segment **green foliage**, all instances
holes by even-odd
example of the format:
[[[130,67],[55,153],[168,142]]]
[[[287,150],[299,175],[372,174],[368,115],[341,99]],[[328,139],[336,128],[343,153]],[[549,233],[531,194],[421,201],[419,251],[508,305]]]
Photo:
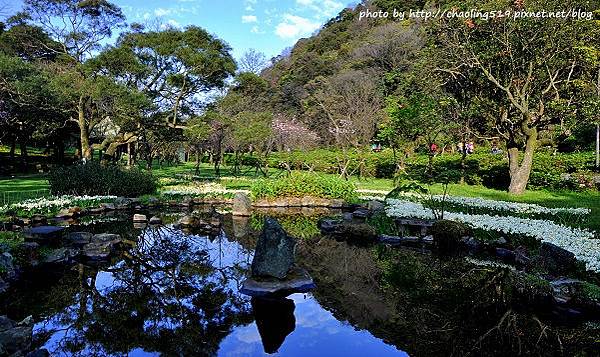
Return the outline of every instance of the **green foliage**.
[[[575,190],[579,191],[600,188],[594,182],[594,154],[590,152],[553,154],[541,151],[535,155],[528,189],[562,190]],[[408,181],[429,182],[441,182],[458,183],[461,179],[461,154],[446,154],[436,156],[433,163],[433,178],[428,172],[428,156],[421,154],[416,154],[404,159],[404,169],[401,173],[401,178]],[[465,183],[472,185],[482,185],[486,187],[503,190],[508,187],[508,159],[503,155],[493,155],[482,149],[474,154],[468,155],[465,161]],[[294,169],[299,170],[305,169],[339,175],[336,152],[332,150],[319,149],[314,151],[298,152],[300,151],[274,153],[268,158],[269,166],[283,168],[287,164]],[[362,177],[394,178],[399,158],[395,158],[392,150],[384,150],[380,152],[367,152],[355,150],[348,153],[350,162],[348,171],[358,174]]]
[[[0,231],[0,250],[12,252],[18,248],[24,241],[22,234],[18,232],[4,231]]]
[[[366,223],[373,227],[377,232],[380,236],[381,234],[399,236],[401,232],[399,228],[396,223],[394,218],[389,216],[384,212],[377,212],[371,216],[366,219]]]
[[[435,244],[443,252],[453,252],[458,250],[461,238],[469,234],[471,228],[463,223],[447,220],[441,220],[436,222],[435,222],[431,229]]]
[[[286,233],[295,238],[306,239],[311,239],[318,236],[322,233],[318,227],[318,217],[314,217],[301,215],[296,215],[292,216],[280,216],[276,217],[279,222]],[[258,231],[262,230],[264,226],[264,222],[267,217],[266,215],[259,214],[255,214],[250,217],[250,226],[254,229]]]
[[[298,197],[310,196],[319,198],[342,199],[349,201],[357,199],[356,188],[353,183],[337,178],[310,173],[294,172],[288,176],[274,180],[272,179],[264,179],[258,180],[252,184],[251,189],[252,195],[256,198]]]
[[[155,192],[157,185],[156,181],[152,175],[136,169],[123,169],[117,166],[110,165],[106,167],[95,162],[85,164],[59,168],[51,172],[48,179],[52,193],[58,195],[66,194],[79,195],[112,195],[130,197],[136,197]]]
[[[585,282],[583,282],[581,289],[583,296],[591,300],[593,300],[597,302],[600,302],[600,286],[591,283]]]

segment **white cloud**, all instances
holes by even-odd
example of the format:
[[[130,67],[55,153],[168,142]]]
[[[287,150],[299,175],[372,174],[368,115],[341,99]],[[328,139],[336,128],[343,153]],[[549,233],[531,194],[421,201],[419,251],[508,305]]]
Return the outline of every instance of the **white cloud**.
[[[313,11],[315,18],[329,18],[334,16],[338,14],[344,7],[343,3],[333,0],[323,0],[319,1],[311,0],[296,0],[296,4],[301,7],[307,8]]]
[[[182,26],[180,23],[173,19],[169,19],[166,24],[162,24],[161,27],[162,29],[173,28],[181,28]]]
[[[254,23],[258,21],[257,17],[253,15],[243,15],[242,18],[242,22],[245,23]]]
[[[257,34],[264,34],[265,32],[260,29],[259,26],[253,26],[251,30],[252,33]]]
[[[154,14],[158,17],[165,16],[171,13],[172,11],[171,9],[159,8],[158,8],[154,10]]]
[[[276,35],[282,38],[294,38],[300,36],[309,35],[320,27],[320,24],[312,21],[308,19],[298,16],[290,14],[284,14],[284,21],[277,25],[275,31]]]

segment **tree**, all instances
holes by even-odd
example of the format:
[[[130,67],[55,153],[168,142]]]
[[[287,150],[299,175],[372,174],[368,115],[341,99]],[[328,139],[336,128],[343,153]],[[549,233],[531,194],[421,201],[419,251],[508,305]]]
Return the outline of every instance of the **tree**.
[[[445,73],[455,76],[475,71],[494,88],[485,94],[495,103],[496,128],[506,143],[509,158],[510,192],[514,194],[523,194],[529,180],[534,155],[544,135],[554,130],[567,132],[575,116],[582,95],[575,86],[575,81],[581,76],[583,63],[579,61],[573,48],[597,41],[597,32],[592,21],[580,21],[569,19],[546,19],[542,21],[532,18],[514,19],[507,17],[486,21],[463,21],[455,19],[445,20],[437,33],[438,45],[454,59],[452,65],[442,69]],[[526,11],[537,11],[570,8],[585,8],[585,4],[575,1],[531,1],[526,4]],[[486,2],[482,10],[512,9],[514,3],[500,0]],[[464,4],[465,9],[476,4]]]
[[[407,97],[398,97],[392,96],[387,98],[387,103],[386,110],[388,117],[388,121],[384,124],[382,132],[387,140],[395,146],[400,147],[407,145],[414,145],[420,142],[426,144],[429,159],[428,166],[428,175],[433,176],[433,160],[436,152],[430,149],[440,138],[445,133],[453,126],[455,125],[453,121],[449,119],[448,113],[453,105],[453,100],[446,96],[441,95],[436,98],[429,94],[421,93],[414,93]]]
[[[27,19],[47,32],[60,46],[49,46],[44,42],[38,41],[36,45],[41,50],[53,52],[62,58],[61,63],[50,67],[54,72],[56,88],[61,90],[67,102],[70,106],[71,120],[78,124],[80,131],[81,153],[83,158],[88,160],[92,159],[92,146],[90,140],[90,135],[94,128],[106,115],[106,104],[114,100],[109,93],[102,92],[110,86],[109,80],[89,68],[85,68],[85,62],[92,57],[100,49],[102,42],[111,37],[114,30],[121,28],[124,24],[124,16],[117,6],[105,0],[24,0],[24,13],[20,15],[23,19]]]
[[[350,70],[331,77],[320,77],[311,82],[306,86],[309,96],[305,102],[306,106],[323,114],[327,119],[327,126],[330,136],[341,151],[341,155],[338,159],[339,172],[341,177],[347,178],[349,174],[348,169],[351,161],[348,150],[352,148],[359,149],[368,146],[374,135],[381,112],[381,97],[373,76],[361,71]]]
[[[256,74],[260,74],[265,67],[269,64],[264,53],[258,51],[254,49],[250,49],[244,53],[239,61],[239,70],[242,72],[247,72]]]

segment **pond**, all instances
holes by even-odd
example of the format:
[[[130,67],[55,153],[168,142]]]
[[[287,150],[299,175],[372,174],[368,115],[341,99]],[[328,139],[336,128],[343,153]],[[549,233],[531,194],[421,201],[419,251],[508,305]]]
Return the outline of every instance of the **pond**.
[[[361,356],[372,353],[379,355],[404,355],[395,347],[387,344],[367,331],[356,329],[346,321],[339,320],[311,294],[294,294],[284,299],[270,301],[265,299],[251,298],[240,293],[241,284],[248,273],[256,237],[251,233],[235,239],[231,217],[228,226],[219,236],[201,236],[168,227],[136,229],[126,218],[106,217],[107,222],[88,225],[84,230],[97,233],[110,231],[135,240],[137,244],[123,251],[109,263],[38,269],[27,272],[2,299],[2,313],[16,320],[32,315],[35,321],[34,340],[53,355],[128,355],[133,356],[172,355],[199,355],[244,356],[277,353],[287,356],[324,354],[329,355]],[[251,227],[242,227],[242,231],[249,231]]]
[[[356,246],[313,235],[316,217],[302,218],[297,214],[279,217],[283,226],[299,235],[307,231],[308,238],[299,239],[296,262],[311,274],[317,286],[313,291],[277,299],[253,298],[240,293],[242,283],[248,275],[263,215],[247,218],[234,218],[229,214],[222,215],[223,229],[215,236],[175,228],[172,223],[154,227],[133,225],[130,214],[103,216],[82,226],[71,226],[68,230],[120,234],[127,244],[108,262],[38,267],[27,271],[0,299],[0,314],[19,321],[30,315],[34,318],[34,345],[46,349],[54,356],[143,356],[168,355],[253,356],[272,354],[284,356],[385,356],[466,354],[470,352],[500,355],[510,350],[551,356],[557,351],[597,351],[598,321],[580,321],[573,325],[564,323],[527,305],[518,308],[499,282],[510,279],[505,270],[479,266],[464,260],[443,259],[417,249],[392,249],[382,246]],[[164,222],[175,221],[179,216],[163,214]]]

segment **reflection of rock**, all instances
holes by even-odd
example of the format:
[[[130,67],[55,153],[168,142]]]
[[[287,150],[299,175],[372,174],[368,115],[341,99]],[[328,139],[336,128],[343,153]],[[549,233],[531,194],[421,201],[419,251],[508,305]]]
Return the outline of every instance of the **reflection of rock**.
[[[31,316],[18,323],[9,319],[5,316],[0,316],[0,355],[14,355],[18,356],[25,355],[31,348],[33,329],[33,322]]]
[[[295,293],[302,293],[310,291],[316,287],[312,279],[306,270],[300,268],[294,267],[289,272],[285,280],[282,280],[274,278],[251,278],[244,281],[242,287],[241,292],[247,295],[256,297],[273,296],[286,296]]]
[[[241,238],[247,236],[249,231],[249,217],[245,216],[233,216],[232,219],[234,236],[237,238]]]
[[[263,231],[257,243],[254,258],[252,264],[252,275],[256,277],[264,276],[282,279],[286,277],[288,271],[294,263],[294,256],[296,241],[285,232],[277,220],[270,218],[266,218]]]
[[[269,354],[276,353],[283,343],[288,335],[295,330],[295,325],[296,321],[294,315],[295,305],[292,299],[278,299],[252,298],[252,307],[259,333],[260,334],[265,352]]]

